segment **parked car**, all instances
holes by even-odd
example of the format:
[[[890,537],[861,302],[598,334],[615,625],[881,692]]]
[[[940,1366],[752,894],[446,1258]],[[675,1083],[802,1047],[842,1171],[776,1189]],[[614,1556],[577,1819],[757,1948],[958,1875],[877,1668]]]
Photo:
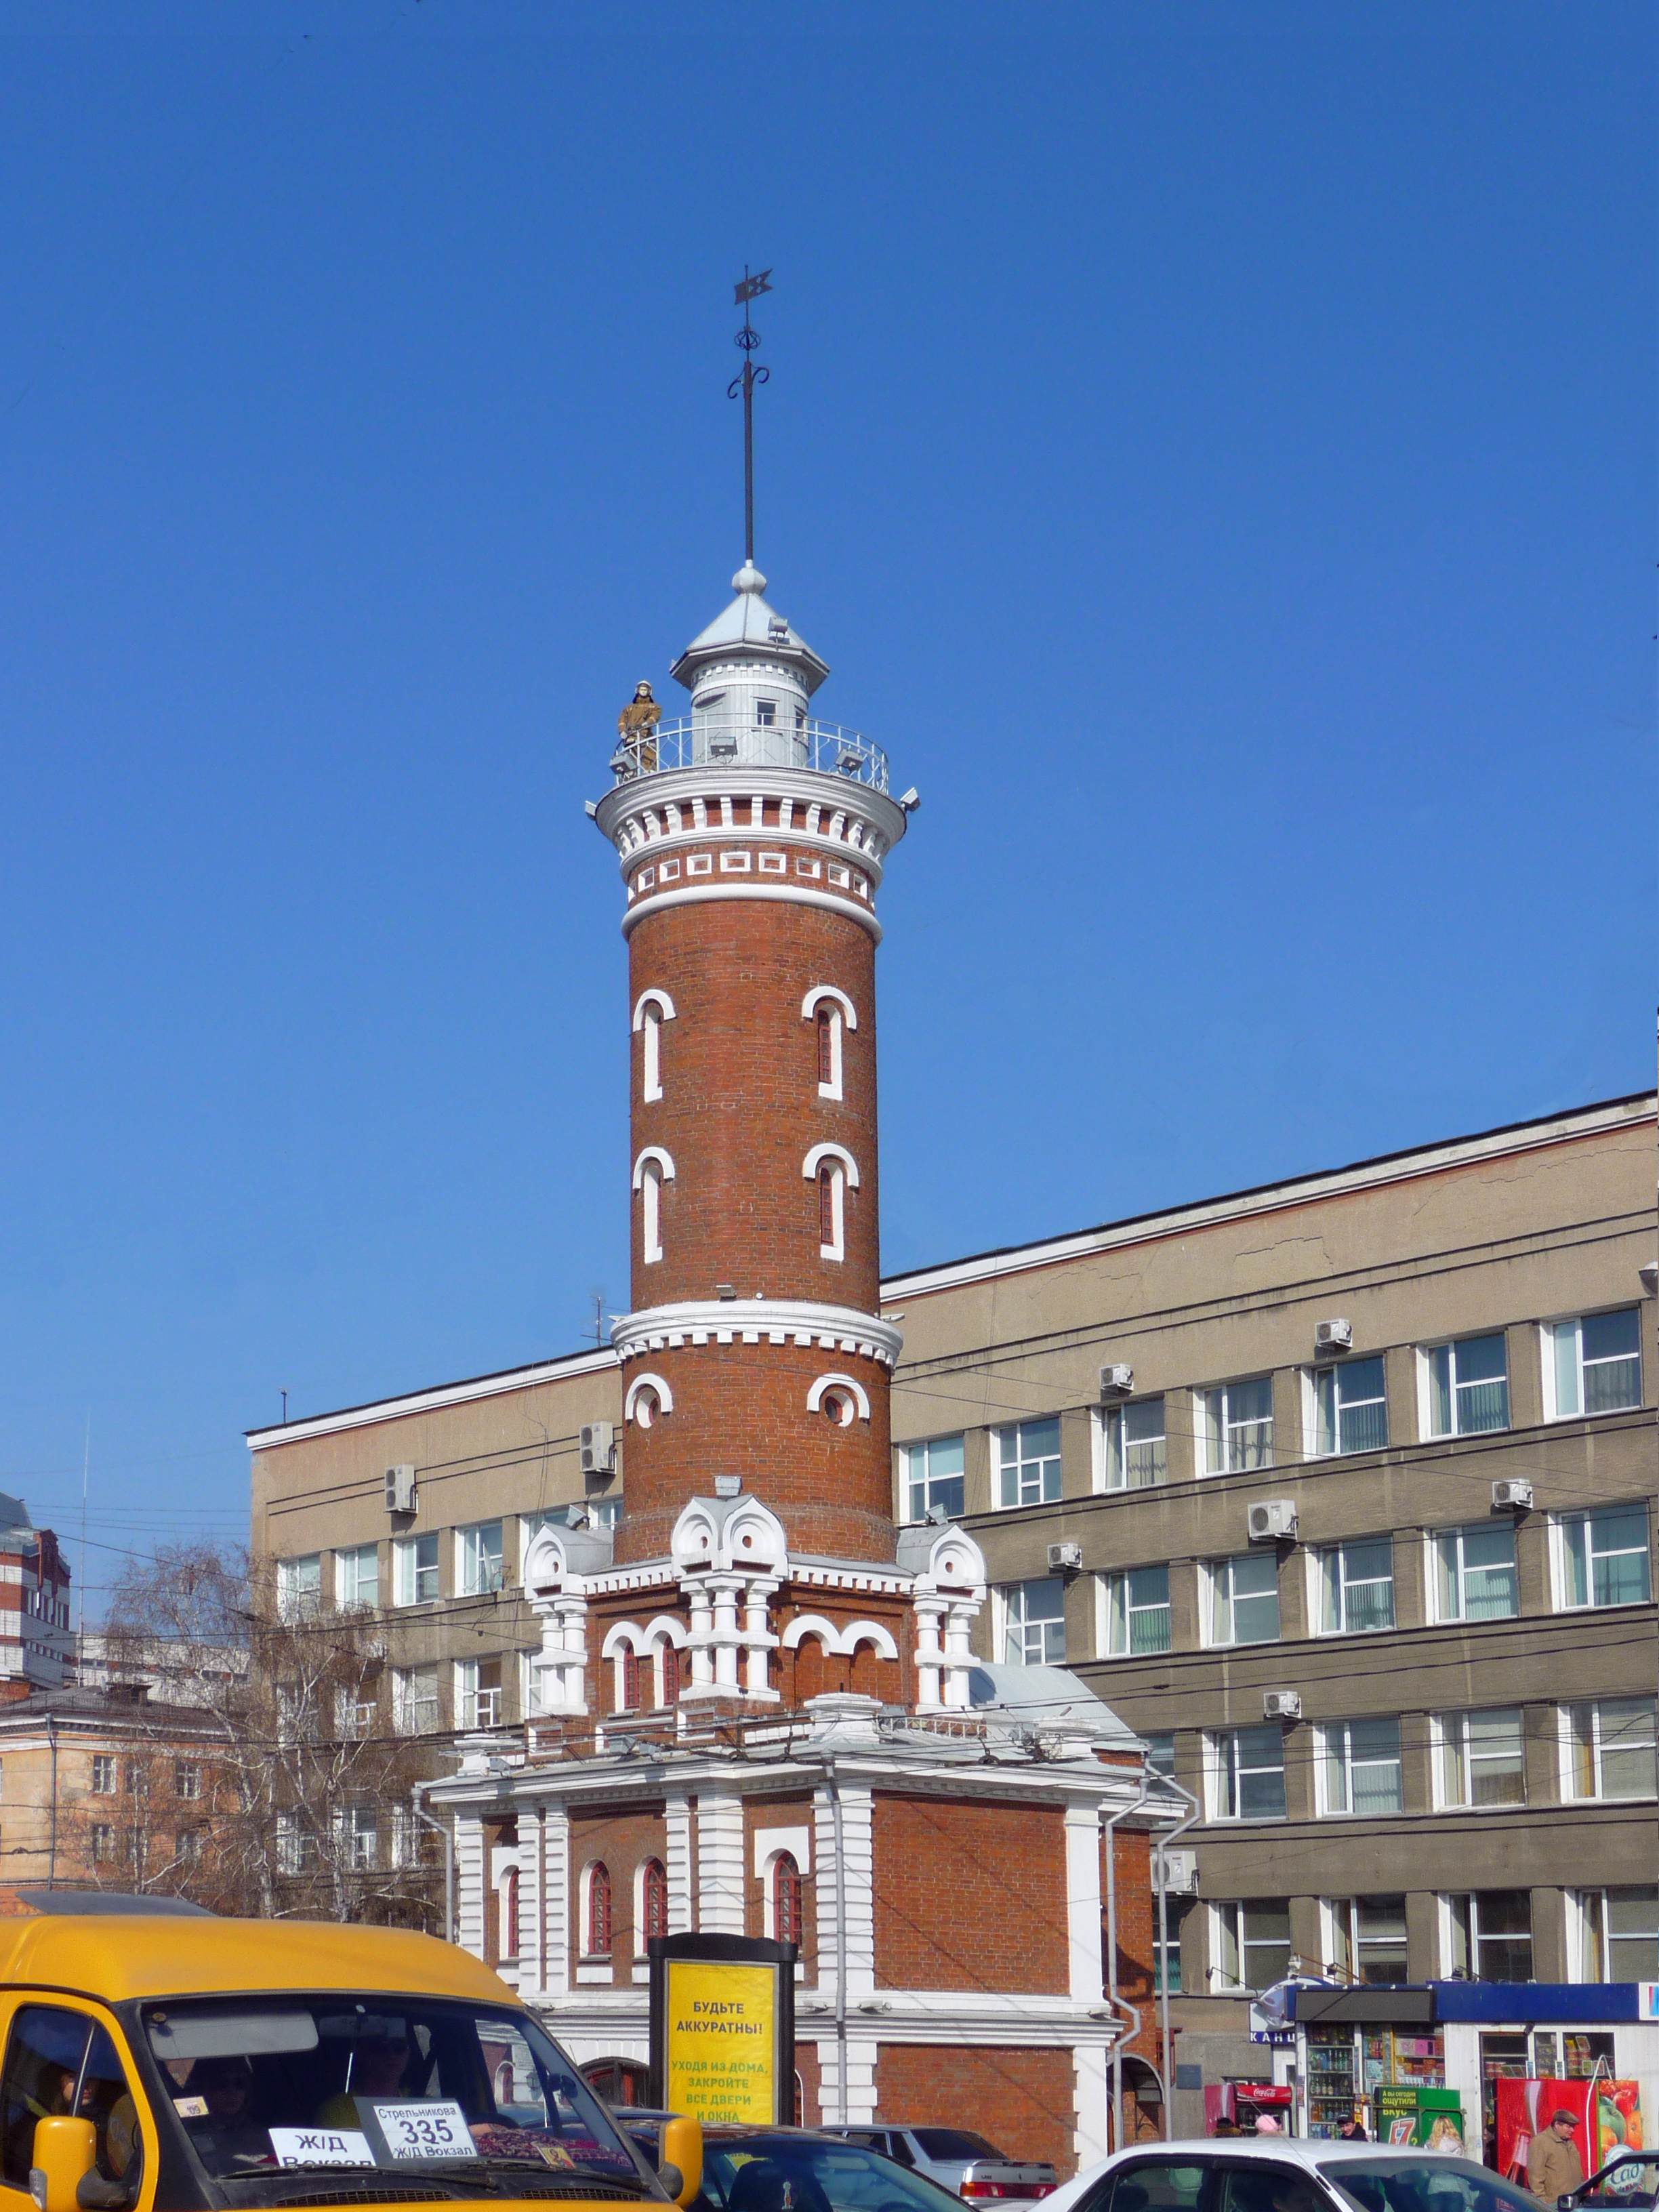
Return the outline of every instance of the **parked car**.
[[[702,2184],[688,2212],[962,2212],[958,2199],[929,2179],[832,2131],[710,2122],[702,2128]],[[626,2107],[613,2116],[655,2166],[659,2134],[668,2115]]]
[[[1620,2207],[1620,2212],[1650,2212],[1659,2195],[1659,2152],[1625,2152],[1586,2179],[1577,2190],[1557,2201],[1560,2207]]]
[[[1137,2145],[1086,2167],[1046,2201],[1042,2212],[1540,2212],[1536,2198],[1472,2160],[1437,2151],[1361,2142],[1315,2140],[1279,2135],[1254,2138],[1207,2138]]]
[[[836,2126],[824,2130],[876,2151],[909,2170],[923,2173],[962,2198],[971,2201],[996,2198],[1030,2199],[1051,2196],[1057,2185],[1055,2169],[1048,2163],[1013,2160],[977,2133],[958,2128],[890,2124],[882,2126]]]

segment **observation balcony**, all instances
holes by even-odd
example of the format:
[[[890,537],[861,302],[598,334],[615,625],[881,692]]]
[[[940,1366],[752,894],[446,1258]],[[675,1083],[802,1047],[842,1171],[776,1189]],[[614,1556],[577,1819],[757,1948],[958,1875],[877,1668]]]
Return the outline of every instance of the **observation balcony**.
[[[884,793],[889,789],[886,753],[854,731],[808,718],[789,724],[707,714],[694,715],[659,723],[654,730],[619,742],[609,764],[619,787],[655,775],[691,768],[762,766],[807,770],[844,779]]]

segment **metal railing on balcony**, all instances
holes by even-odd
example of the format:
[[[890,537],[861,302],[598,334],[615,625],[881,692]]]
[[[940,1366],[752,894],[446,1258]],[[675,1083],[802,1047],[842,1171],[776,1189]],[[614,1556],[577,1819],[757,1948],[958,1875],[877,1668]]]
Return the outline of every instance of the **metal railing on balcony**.
[[[651,775],[692,767],[763,766],[798,769],[842,778],[884,793],[889,787],[886,753],[854,731],[811,719],[788,725],[702,714],[659,724],[655,729],[619,742],[609,764],[619,785]]]

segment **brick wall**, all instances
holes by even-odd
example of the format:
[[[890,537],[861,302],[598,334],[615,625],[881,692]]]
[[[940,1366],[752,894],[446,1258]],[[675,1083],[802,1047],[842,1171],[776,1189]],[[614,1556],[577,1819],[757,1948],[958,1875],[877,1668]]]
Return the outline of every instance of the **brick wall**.
[[[878,1794],[874,1801],[874,1911],[878,1983],[883,1987],[1002,1990],[1012,1993],[1065,1993],[1069,1985],[1064,1818],[1062,1808],[970,1799],[924,1800]]]
[[[854,921],[823,909],[760,900],[690,904],[645,916],[630,937],[630,1005],[649,987],[667,991],[677,1013],[661,1027],[661,1099],[641,1098],[642,1043],[633,1040],[632,1155],[653,1144],[670,1152],[677,1174],[662,1189],[662,1261],[647,1265],[641,1245],[641,1200],[633,1196],[634,1309],[714,1297],[725,1282],[742,1298],[799,1299],[878,1311],[879,1273],[873,941]],[[793,1343],[666,1347],[648,1355],[673,1391],[675,1412],[625,1433],[627,1512],[617,1536],[620,1561],[661,1555],[685,1500],[711,1489],[714,1472],[736,1474],[784,1520],[796,1548],[862,1558],[892,1558],[887,1371],[872,1358]],[[817,1191],[800,1171],[806,1152],[821,1140],[843,1145],[859,1164],[859,1188],[846,1192],[845,1260],[822,1258]],[[858,1010],[858,1029],[843,1036],[842,1100],[819,1097],[817,1026],[800,1016],[804,995],[818,983],[844,990]],[[872,1415],[844,1430],[805,1408],[810,1384],[827,1370],[854,1375],[871,1399]]]
[[[808,1792],[791,1796],[747,1800],[744,1806],[745,1830],[745,1934],[763,1937],[767,1932],[763,1881],[755,1872],[757,1831],[805,1828],[811,1838],[814,1827],[813,1796]],[[796,1853],[803,1874],[802,1892],[804,1930],[800,1943],[800,1957],[808,1968],[806,1980],[816,1979],[813,1969],[817,1949],[816,1865],[811,1860],[811,1844],[805,1855]]]
[[[878,2117],[896,2124],[951,2125],[973,2130],[1012,2157],[1049,2160],[1063,2179],[1074,2171],[1073,2066],[1070,2049],[1044,2050],[886,2045],[880,2049],[877,2069]]]

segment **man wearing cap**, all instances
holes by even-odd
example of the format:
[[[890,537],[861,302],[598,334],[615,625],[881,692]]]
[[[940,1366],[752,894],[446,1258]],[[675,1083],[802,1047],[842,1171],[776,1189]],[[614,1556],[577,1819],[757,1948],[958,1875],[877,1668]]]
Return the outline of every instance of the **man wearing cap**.
[[[1546,2204],[1553,2207],[1558,2198],[1578,2188],[1585,2178],[1583,2166],[1573,2136],[1579,2117],[1567,2107],[1556,2109],[1547,2128],[1533,2137],[1528,2157],[1528,2185],[1532,2193]]]

